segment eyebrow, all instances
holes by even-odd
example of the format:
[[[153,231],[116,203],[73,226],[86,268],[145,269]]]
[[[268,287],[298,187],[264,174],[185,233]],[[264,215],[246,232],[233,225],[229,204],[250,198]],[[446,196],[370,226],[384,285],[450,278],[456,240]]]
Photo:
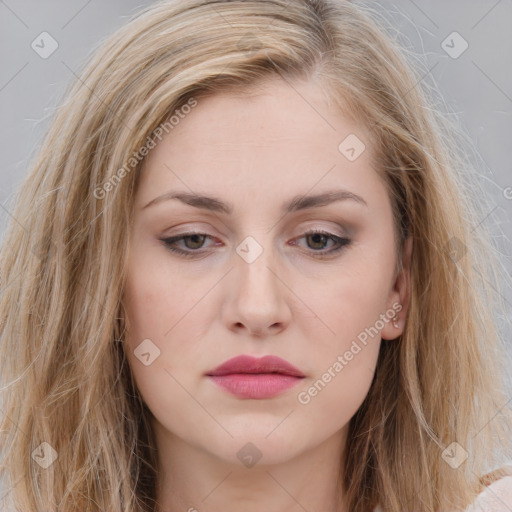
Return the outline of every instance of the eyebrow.
[[[325,206],[337,201],[350,200],[354,201],[367,207],[366,201],[360,196],[347,190],[342,189],[339,189],[315,195],[299,195],[294,197],[288,202],[281,206],[281,213],[289,213],[310,208]],[[169,192],[157,197],[144,206],[143,209],[162,202],[175,199],[185,204],[198,208],[220,213],[229,214],[233,214],[233,208],[232,204],[224,202],[218,198],[206,196],[188,192]]]

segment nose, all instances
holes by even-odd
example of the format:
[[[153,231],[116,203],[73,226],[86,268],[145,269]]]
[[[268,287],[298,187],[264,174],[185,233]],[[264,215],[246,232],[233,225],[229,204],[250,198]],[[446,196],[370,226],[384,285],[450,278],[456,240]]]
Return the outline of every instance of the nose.
[[[232,285],[229,296],[224,305],[224,321],[228,328],[238,334],[246,332],[250,335],[260,337],[277,334],[286,328],[290,323],[291,313],[287,300],[292,295],[271,256],[271,250],[264,250],[255,261],[249,263],[237,254],[233,255],[235,268],[230,277]]]

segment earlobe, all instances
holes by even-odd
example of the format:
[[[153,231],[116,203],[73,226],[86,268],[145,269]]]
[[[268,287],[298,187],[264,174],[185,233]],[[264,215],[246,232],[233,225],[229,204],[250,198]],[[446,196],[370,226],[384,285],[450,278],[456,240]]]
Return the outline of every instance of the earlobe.
[[[402,268],[397,276],[393,287],[393,291],[390,297],[391,300],[390,309],[394,309],[396,313],[392,320],[386,324],[381,333],[382,339],[391,340],[395,339],[403,333],[403,328],[407,313],[410,295],[411,267],[413,247],[413,239],[412,235],[405,240],[402,257]]]

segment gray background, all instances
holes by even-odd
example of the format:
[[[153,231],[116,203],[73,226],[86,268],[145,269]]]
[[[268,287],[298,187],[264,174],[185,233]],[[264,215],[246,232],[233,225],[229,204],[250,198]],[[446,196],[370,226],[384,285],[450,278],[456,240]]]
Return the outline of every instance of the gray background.
[[[475,158],[482,176],[481,181],[491,205],[480,225],[492,229],[504,255],[504,263],[510,275],[512,269],[511,250],[512,228],[512,113],[512,0],[439,0],[427,2],[408,0],[367,2],[391,21],[404,47],[423,58],[425,82],[437,85],[444,101],[443,110],[460,123],[475,147]],[[10,200],[27,172],[27,166],[64,91],[88,56],[104,39],[142,8],[151,5],[152,1],[132,0],[45,0],[0,0],[0,152],[2,159],[0,170],[0,244],[9,218]],[[468,43],[468,49],[456,59],[449,56],[440,45],[456,30]],[[48,32],[58,43],[58,49],[45,60],[30,47],[33,41],[39,41],[41,32]],[[512,346],[512,290],[508,288],[504,292],[508,310],[508,319],[503,328]]]
[[[462,0],[421,2],[408,0],[369,2],[391,20],[401,36],[404,46],[422,56],[427,73],[424,80],[436,83],[445,102],[444,109],[458,119],[475,145],[486,191],[493,205],[488,217],[482,220],[487,227],[500,226],[509,241],[512,237],[512,200],[507,198],[507,189],[512,186],[512,118],[511,114],[512,100],[512,0]],[[0,0],[0,148],[2,159],[0,170],[0,241],[9,218],[10,199],[26,174],[29,161],[35,154],[37,146],[64,91],[88,56],[100,42],[127,21],[129,17],[153,2],[137,0],[45,0]],[[452,31],[457,31],[470,45],[458,59],[450,58],[440,45]],[[58,48],[49,58],[43,59],[32,49],[31,44],[45,30],[58,42]],[[510,245],[503,245],[508,270],[512,270]],[[512,290],[507,290],[506,297],[512,311]]]
[[[481,219],[481,225],[505,233],[498,240],[502,249],[506,268],[511,274],[512,196],[512,126],[512,30],[512,0],[440,0],[425,2],[407,0],[370,2],[390,20],[399,32],[406,47],[423,56],[425,69],[431,70],[425,78],[437,84],[445,101],[445,110],[459,121],[469,138],[473,140],[485,190],[489,197],[491,206],[486,217]],[[129,17],[153,2],[137,0],[0,0],[0,152],[2,159],[0,170],[0,243],[10,216],[9,212],[12,195],[26,175],[28,162],[35,154],[37,146],[64,91],[87,56],[107,36],[127,21]],[[42,59],[30,45],[43,31],[48,31],[58,43],[58,48],[48,59]],[[458,59],[451,58],[440,45],[453,31],[457,31],[470,45]],[[509,323],[503,322],[503,329],[510,347],[512,338],[512,290],[506,288],[505,293],[509,315]]]

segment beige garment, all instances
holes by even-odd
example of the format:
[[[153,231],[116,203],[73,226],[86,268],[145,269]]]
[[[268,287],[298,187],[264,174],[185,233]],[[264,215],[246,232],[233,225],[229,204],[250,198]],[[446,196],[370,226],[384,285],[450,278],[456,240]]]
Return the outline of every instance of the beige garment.
[[[479,494],[477,498],[464,512],[512,512],[512,476],[508,476],[497,480],[487,487]],[[374,512],[384,512],[380,505],[374,509]]]

